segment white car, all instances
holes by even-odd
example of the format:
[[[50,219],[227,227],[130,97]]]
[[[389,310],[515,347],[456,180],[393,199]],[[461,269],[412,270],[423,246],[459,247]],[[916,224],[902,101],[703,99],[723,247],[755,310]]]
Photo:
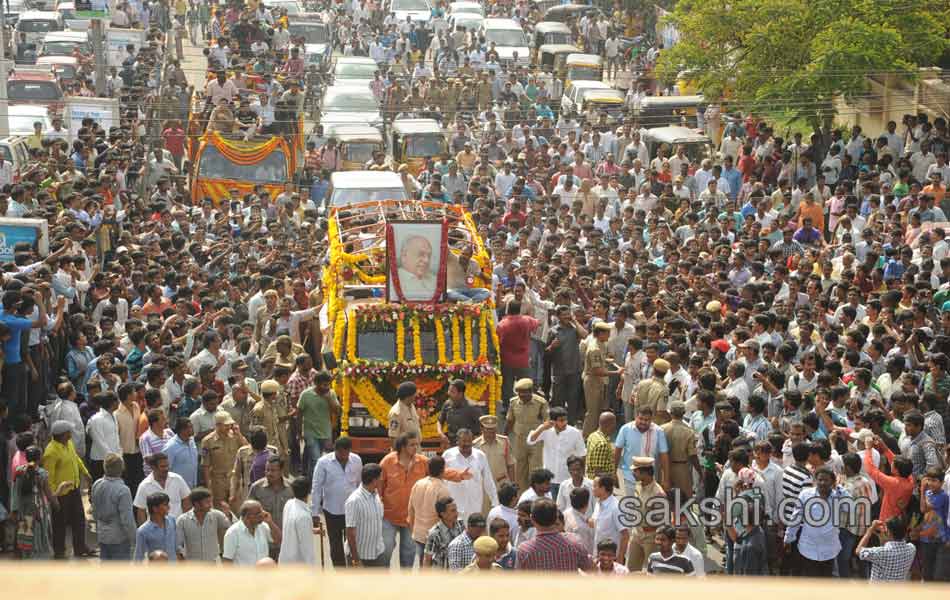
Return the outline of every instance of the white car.
[[[471,32],[477,32],[481,27],[485,19],[479,14],[463,12],[450,15],[448,21],[451,31],[455,31],[460,26],[465,30]]]
[[[286,9],[288,16],[299,14],[305,12],[305,10],[301,2],[297,0],[263,0],[263,5],[269,9]]]
[[[501,63],[509,64],[515,61],[518,66],[527,66],[530,61],[530,53],[528,37],[520,25],[512,19],[488,18],[482,24],[481,31],[489,47],[494,43]],[[514,60],[517,53],[517,61]]]
[[[323,125],[346,123],[367,125],[378,128],[383,127],[383,121],[379,106],[369,86],[365,84],[355,85],[349,83],[345,85],[333,85],[327,88],[321,101],[320,113],[320,121]]]
[[[409,199],[406,189],[399,175],[390,171],[341,171],[332,174],[327,195],[329,206],[334,207],[344,206],[361,202],[389,200],[405,200]]]
[[[574,113],[578,115],[584,113],[593,121],[600,113],[606,113],[610,124],[618,122],[622,117],[624,102],[624,94],[604,82],[579,80],[572,82],[565,90],[561,99],[561,111],[566,114]]]
[[[375,78],[375,74],[379,67],[373,59],[365,57],[339,57],[336,62],[333,69],[333,75],[332,79],[333,85],[369,85]]]
[[[396,21],[401,23],[406,21],[408,17],[413,23],[428,23],[432,15],[432,9],[428,0],[391,0],[389,7],[389,11],[395,14]]]
[[[9,135],[14,136],[26,136],[34,134],[34,123],[38,122],[42,123],[43,131],[49,130],[52,126],[46,107],[37,105],[25,105],[12,105],[8,107],[8,113]]]
[[[332,55],[330,29],[325,23],[316,21],[303,21],[291,20],[288,29],[292,39],[303,38],[304,42],[305,60],[307,67],[316,66],[322,70],[326,69]]]
[[[451,15],[458,15],[462,13],[471,14],[475,14],[484,17],[485,13],[483,6],[479,2],[463,1],[449,3],[448,14]]]

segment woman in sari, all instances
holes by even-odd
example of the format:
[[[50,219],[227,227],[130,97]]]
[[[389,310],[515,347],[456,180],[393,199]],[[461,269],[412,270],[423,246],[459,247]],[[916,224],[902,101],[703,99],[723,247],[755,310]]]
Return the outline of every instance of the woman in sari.
[[[51,507],[56,507],[57,500],[49,486],[48,472],[39,465],[42,455],[40,448],[36,446],[30,446],[26,451],[27,463],[17,467],[11,498],[11,515],[16,527],[16,547],[21,559],[51,559],[53,555],[51,541],[52,526]]]

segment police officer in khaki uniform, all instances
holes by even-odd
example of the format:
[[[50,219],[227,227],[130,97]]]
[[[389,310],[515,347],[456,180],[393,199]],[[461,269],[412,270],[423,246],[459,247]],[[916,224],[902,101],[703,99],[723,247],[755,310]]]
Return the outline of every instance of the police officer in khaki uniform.
[[[289,453],[288,434],[286,422],[296,414],[296,409],[290,412],[286,411],[286,406],[279,400],[280,384],[274,380],[266,380],[259,385],[262,399],[256,403],[251,413],[251,426],[261,426],[267,434],[268,438],[277,448],[282,459],[287,460]]]
[[[677,400],[669,403],[669,410],[671,417],[671,421],[661,426],[667,440],[670,465],[669,483],[671,490],[679,490],[680,497],[684,500],[693,496],[693,485],[692,468],[700,473],[700,466],[697,449],[697,437],[695,431],[682,420],[685,413],[685,403]]]
[[[511,436],[510,440],[515,464],[516,482],[520,490],[527,490],[530,473],[542,467],[543,449],[543,442],[531,446],[527,445],[527,434],[549,419],[549,407],[547,401],[541,396],[533,393],[534,383],[530,378],[522,378],[515,383],[514,388],[517,395],[511,399],[506,419],[507,429]]]
[[[670,419],[668,409],[669,390],[664,378],[670,367],[669,362],[664,359],[656,359],[653,364],[652,378],[640,381],[632,394],[636,408],[647,406],[653,409],[654,422],[660,425],[667,423]]]
[[[632,572],[640,572],[646,560],[656,549],[655,540],[656,527],[638,526],[632,529],[626,561],[627,568]],[[634,496],[640,499],[640,506],[644,507],[651,497],[665,497],[665,490],[654,480],[654,457],[634,457],[633,462],[633,472],[637,482],[634,491]]]
[[[417,388],[414,382],[406,381],[400,384],[397,389],[397,400],[388,413],[388,437],[393,441],[400,436],[406,433],[413,432],[421,437],[421,428],[419,416],[415,407]]]
[[[212,495],[213,505],[217,507],[229,501],[230,483],[230,477],[238,450],[248,444],[235,422],[228,412],[216,412],[214,419],[215,425],[214,431],[205,437],[201,443],[201,468],[203,480],[210,490]]]
[[[606,389],[610,375],[619,375],[623,371],[608,360],[608,352],[606,344],[610,334],[610,325],[605,322],[599,322],[594,325],[593,339],[588,341],[584,352],[582,378],[586,408],[586,412],[583,427],[584,438],[597,429],[600,414],[607,409]]]
[[[515,463],[508,437],[497,433],[498,417],[494,415],[482,415],[479,419],[482,434],[473,441],[473,446],[483,451],[487,459],[495,482],[496,488],[506,481],[514,481],[514,467]],[[483,509],[485,515],[491,509],[490,502],[486,494]]]
[[[504,481],[514,481],[514,468],[515,462],[508,436],[497,434],[498,417],[494,415],[482,415],[479,419],[482,434],[473,441],[473,446],[484,451],[497,487]]]

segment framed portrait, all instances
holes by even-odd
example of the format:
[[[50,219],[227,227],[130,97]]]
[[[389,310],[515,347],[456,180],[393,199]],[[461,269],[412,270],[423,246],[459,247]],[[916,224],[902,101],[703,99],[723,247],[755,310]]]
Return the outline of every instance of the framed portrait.
[[[387,301],[394,303],[436,303],[442,301],[445,290],[447,251],[447,226],[446,222],[421,221],[390,221],[387,225],[386,239],[387,257]]]

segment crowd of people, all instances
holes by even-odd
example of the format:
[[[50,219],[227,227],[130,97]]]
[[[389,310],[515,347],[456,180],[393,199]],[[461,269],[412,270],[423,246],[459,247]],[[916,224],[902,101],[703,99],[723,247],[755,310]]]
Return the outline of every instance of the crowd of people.
[[[878,132],[825,130],[784,140],[762,117],[728,118],[716,153],[690,157],[686,147],[648,149],[632,116],[546,114],[549,99],[528,71],[490,66],[483,39],[467,39],[473,79],[452,84],[425,71],[449,39],[390,22],[378,7],[359,1],[329,12],[378,45],[393,31],[439,41],[439,48],[406,46],[413,74],[409,90],[387,72],[378,74],[372,89],[389,115],[436,106],[443,112],[450,153],[432,157],[417,178],[401,170],[408,191],[419,198],[464,204],[489,248],[503,383],[497,414],[486,414],[466,397],[466,381],[453,380],[440,415],[441,453],[423,455],[415,383],[404,382],[391,399],[391,453],[362,458],[339,430],[334,364],[323,364],[321,270],[327,258],[326,224],[319,216],[328,173],[340,166],[334,140],[313,135],[302,176],[274,199],[260,189],[225,206],[189,201],[179,122],[150,137],[136,110],[158,100],[157,80],[174,81],[169,97],[187,92],[181,65],[162,58],[163,32],[154,29],[149,51],[133,49],[128,67],[142,76],[141,94],[125,96],[123,120],[107,132],[90,120],[69,147],[58,133],[40,132],[30,140],[35,168],[18,183],[3,187],[3,216],[47,219],[50,254],[18,242],[2,277],[0,421],[4,470],[0,540],[21,559],[98,556],[104,560],[203,561],[240,565],[320,563],[325,537],[334,568],[389,567],[475,571],[533,570],[704,575],[713,546],[723,547],[726,574],[949,580],[950,572],[946,427],[950,426],[950,245],[946,119],[912,114]],[[289,78],[304,74],[280,13],[248,2],[194,16],[211,39],[209,90],[230,102],[245,82],[228,67],[272,46]],[[611,58],[611,30],[590,46],[594,18],[572,24],[590,47]],[[191,19],[187,3],[158,4],[160,18]],[[532,22],[520,3],[494,5],[492,11]],[[522,103],[519,115],[491,110],[496,100]],[[676,508],[689,500],[712,502],[713,511]],[[163,102],[160,108],[187,114],[187,103]],[[148,91],[156,64],[168,66]],[[472,106],[458,93],[471,86]]]

